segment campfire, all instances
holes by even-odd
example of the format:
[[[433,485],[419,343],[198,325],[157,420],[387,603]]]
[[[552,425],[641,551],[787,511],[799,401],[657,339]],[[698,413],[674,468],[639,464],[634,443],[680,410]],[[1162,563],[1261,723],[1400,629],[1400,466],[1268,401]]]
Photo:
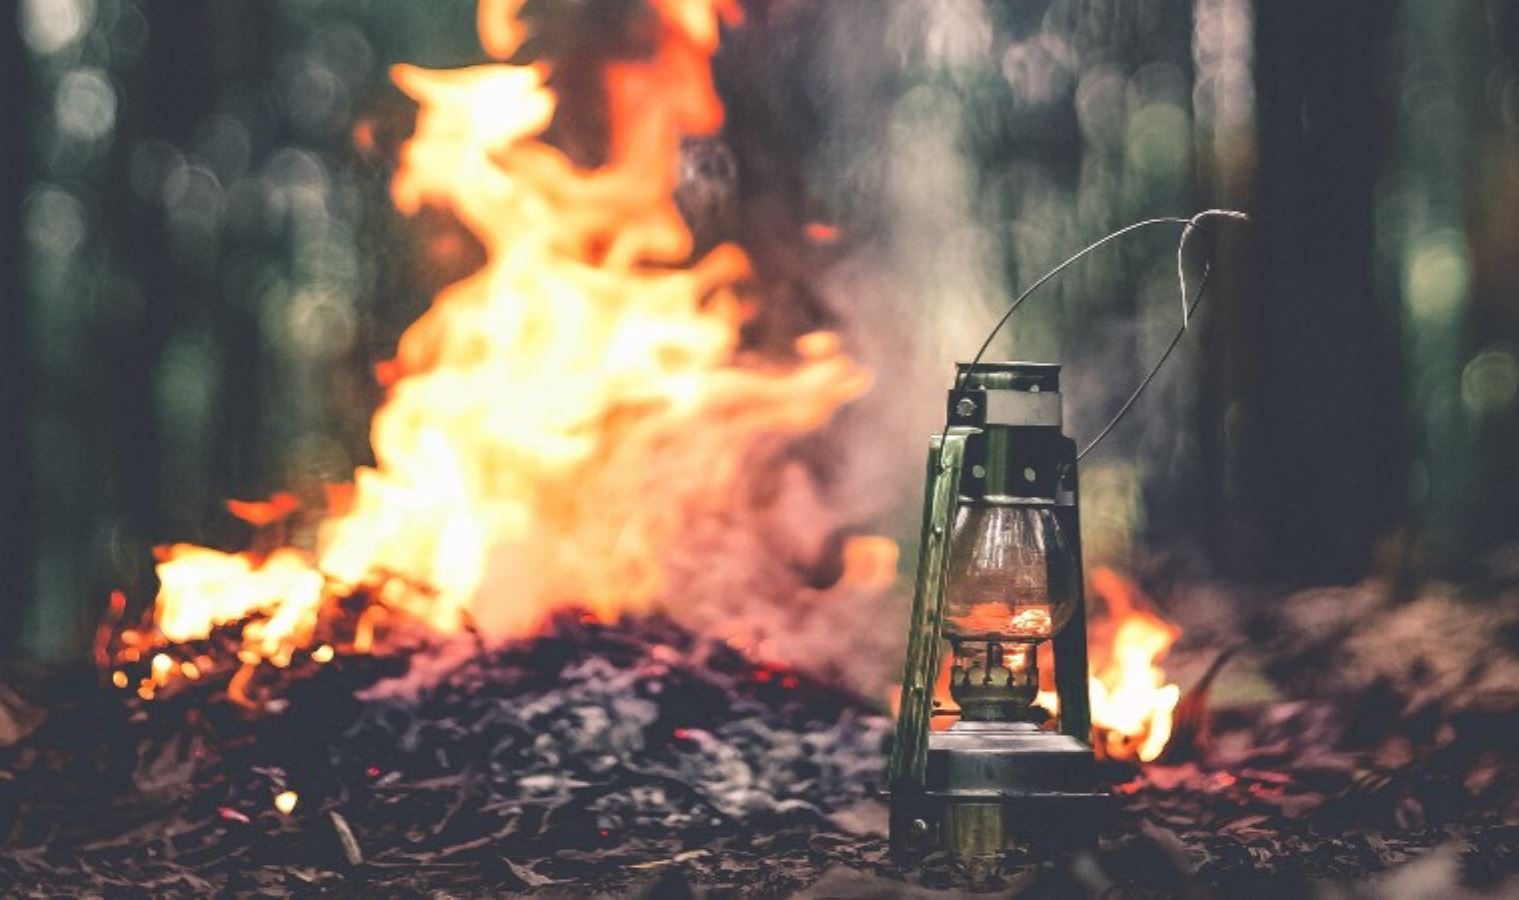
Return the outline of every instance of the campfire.
[[[377,465],[326,491],[324,508],[307,512],[292,495],[228,506],[265,538],[256,549],[228,552],[182,544],[160,548],[159,591],[148,623],[102,636],[114,683],[148,698],[171,681],[235,668],[230,694],[240,700],[259,666],[281,667],[374,648],[375,633],[419,625],[442,637],[469,629],[492,641],[535,634],[553,612],[573,606],[606,622],[679,599],[666,591],[663,564],[700,519],[724,513],[763,442],[812,431],[870,384],[826,330],[798,334],[785,354],[766,357],[742,346],[741,331],[764,298],[745,294],[748,260],[736,246],[723,244],[693,259],[694,241],[675,200],[683,145],[714,134],[724,118],[709,75],[720,22],[739,16],[733,2],[663,0],[646,11],[649,47],[605,66],[605,158],[583,167],[544,139],[560,100],[548,85],[551,63],[485,65],[446,73],[398,66],[394,82],[419,105],[415,134],[402,147],[392,195],[403,213],[435,207],[457,217],[486,251],[483,268],[442,291],[378,373],[388,393],[370,428]],[[481,40],[494,58],[509,59],[527,34],[512,3],[480,5]]]
[[[0,685],[0,877],[6,895],[256,893],[262,895],[887,896],[937,890],[1084,896],[1196,896],[1281,888],[1394,894],[1405,885],[1504,890],[1519,884],[1519,789],[1514,784],[1519,580],[1501,577],[1463,589],[1367,581],[1305,592],[1162,578],[1146,567],[1080,566],[1075,492],[1062,468],[1039,497],[986,492],[988,507],[1042,529],[1034,580],[952,622],[960,645],[916,685],[939,737],[957,714],[974,726],[997,722],[1014,688],[1034,703],[1015,712],[1018,739],[1077,745],[1097,785],[1058,793],[1045,828],[1058,831],[1065,795],[1098,801],[1091,829],[1075,847],[1021,847],[994,854],[899,853],[888,766],[907,694],[858,672],[900,671],[911,572],[899,573],[898,544],[831,508],[808,448],[872,389],[873,374],[844,332],[817,315],[765,320],[775,301],[749,251],[701,230],[691,171],[725,136],[712,59],[749,9],[735,0],[658,0],[626,5],[615,47],[568,76],[537,32],[531,0],[481,0],[477,31],[491,63],[458,70],[395,67],[392,81],[416,106],[416,129],[398,148],[391,195],[399,212],[455,221],[482,250],[479,269],[443,288],[374,374],[386,393],[369,427],[375,461],[344,482],[225,504],[250,540],[230,549],[179,543],[158,549],[156,597],[112,593],[94,643],[95,672],[21,676]],[[811,221],[786,238],[811,247],[841,241],[838,227]],[[1084,670],[1053,644],[1070,617],[1080,622]],[[1072,671],[1090,699],[1090,728],[1071,729]],[[757,494],[777,513],[750,515]]]

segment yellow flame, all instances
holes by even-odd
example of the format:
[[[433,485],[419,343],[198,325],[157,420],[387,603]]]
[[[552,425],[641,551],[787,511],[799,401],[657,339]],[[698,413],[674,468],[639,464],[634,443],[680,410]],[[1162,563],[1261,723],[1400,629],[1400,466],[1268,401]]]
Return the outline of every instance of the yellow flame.
[[[1179,630],[1152,613],[1138,608],[1140,595],[1137,586],[1111,569],[1099,568],[1091,573],[1093,591],[1102,601],[1107,613],[1094,622],[1093,670],[1090,685],[1094,736],[1098,750],[1110,758],[1136,758],[1147,763],[1159,757],[1171,736],[1175,710],[1180,698],[1180,688],[1167,680],[1164,670],[1157,664],[1178,636]],[[1111,635],[1104,641],[1098,634]]]
[[[1168,629],[1156,627],[1154,623],[1135,615],[1120,624],[1115,638],[1112,663],[1101,675],[1090,680],[1093,721],[1102,736],[1109,757],[1135,756],[1142,761],[1152,761],[1160,755],[1172,733],[1173,714],[1180,698],[1179,686],[1166,682],[1165,673],[1154,661],[1170,646],[1173,637]]]
[[[393,80],[420,105],[415,133],[404,147],[392,191],[397,207],[410,214],[430,205],[448,210],[479,239],[487,258],[481,270],[443,290],[400,340],[385,403],[371,422],[376,465],[356,472],[350,508],[325,523],[314,553],[284,547],[264,557],[179,545],[165,551],[155,618],[163,639],[184,642],[257,612],[268,617],[244,629],[242,662],[288,664],[292,648],[310,646],[329,596],[367,585],[390,605],[444,630],[458,629],[466,615],[495,637],[528,633],[554,607],[578,603],[603,619],[649,606],[662,592],[664,553],[691,518],[728,504],[742,462],[761,437],[813,430],[868,385],[869,375],[844,356],[832,334],[802,335],[787,362],[748,358],[740,344],[740,327],[752,313],[737,287],[749,273],[747,257],[730,245],[691,262],[693,240],[673,201],[682,138],[714,134],[723,120],[707,62],[717,43],[719,18],[737,16],[734,0],[652,0],[659,17],[657,49],[648,57],[607,65],[608,159],[598,169],[584,170],[540,138],[558,107],[543,65],[491,64],[449,72],[397,66]],[[485,0],[480,7],[481,40],[493,58],[508,58],[525,37],[517,0]],[[288,514],[286,506],[238,506],[256,523]],[[352,646],[363,652],[373,639],[374,620],[366,615]],[[248,677],[241,672],[228,692],[240,697]]]
[[[283,639],[301,640],[315,623],[323,592],[323,578],[298,551],[283,548],[256,564],[249,554],[231,554],[189,545],[175,545],[166,551],[167,559],[158,566],[160,589],[156,606],[156,622],[164,638],[178,642],[206,636],[214,624],[235,621],[255,611],[266,610],[273,613],[258,651],[267,656],[277,650]]]

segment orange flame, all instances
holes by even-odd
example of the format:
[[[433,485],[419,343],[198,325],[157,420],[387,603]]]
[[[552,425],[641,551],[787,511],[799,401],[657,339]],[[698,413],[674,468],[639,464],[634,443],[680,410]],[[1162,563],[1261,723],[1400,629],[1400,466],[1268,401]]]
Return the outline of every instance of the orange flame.
[[[404,146],[392,196],[403,213],[433,206],[448,209],[480,240],[487,257],[482,270],[442,290],[428,311],[405,332],[387,372],[388,396],[371,423],[376,466],[357,471],[350,497],[322,526],[315,549],[231,554],[182,544],[163,550],[155,618],[162,639],[183,642],[260,612],[243,630],[243,659],[287,663],[293,648],[308,647],[330,599],[365,585],[396,607],[444,631],[458,629],[466,616],[494,637],[529,633],[555,607],[577,603],[603,619],[647,607],[661,594],[663,555],[689,520],[728,502],[745,456],[763,436],[811,431],[867,387],[869,378],[828,334],[802,335],[789,362],[750,359],[739,344],[739,328],[751,313],[735,286],[750,274],[744,253],[727,245],[692,263],[693,240],[673,201],[682,138],[714,134],[723,121],[708,65],[721,20],[738,18],[734,0],[653,0],[659,20],[657,47],[650,57],[607,65],[608,160],[586,171],[540,138],[558,107],[543,64],[492,64],[448,72],[396,66],[394,82],[420,105],[415,135]],[[508,59],[526,36],[518,0],[484,0],[479,8],[482,44],[495,59]],[[233,506],[234,512],[257,525],[290,513],[288,500]]]
[[[1151,613],[1137,607],[1136,600],[1140,595],[1137,586],[1109,568],[1096,568],[1090,578],[1094,593],[1104,601],[1106,615],[1095,619],[1092,630],[1092,668],[1095,673],[1090,679],[1094,740],[1099,752],[1110,758],[1152,761],[1160,755],[1171,735],[1175,709],[1181,696],[1179,686],[1167,682],[1164,671],[1157,664],[1178,636],[1180,630]]]

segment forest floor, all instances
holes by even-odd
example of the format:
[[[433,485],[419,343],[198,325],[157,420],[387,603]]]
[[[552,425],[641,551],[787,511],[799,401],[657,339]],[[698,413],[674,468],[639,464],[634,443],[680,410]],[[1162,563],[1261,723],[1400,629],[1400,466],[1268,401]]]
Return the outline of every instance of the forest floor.
[[[1117,806],[1093,848],[1051,859],[1009,859],[994,870],[970,870],[942,856],[905,868],[887,855],[884,807],[876,797],[891,727],[879,708],[804,674],[761,664],[656,617],[603,626],[564,616],[541,638],[474,655],[426,688],[375,690],[397,660],[345,657],[289,684],[279,711],[252,714],[202,685],[145,702],[101,686],[93,673],[14,676],[0,701],[0,889],[7,896],[259,895],[468,896],[532,893],[554,896],[952,896],[968,890],[1006,896],[1512,896],[1519,892],[1519,608],[1519,585],[1502,583],[1483,593],[1437,590],[1399,599],[1379,584],[1297,594],[1257,618],[1223,615],[1205,590],[1193,598],[1191,635],[1176,652],[1181,669],[1204,667],[1235,637],[1209,703],[1189,702],[1167,758],[1146,766],[1108,764]]]

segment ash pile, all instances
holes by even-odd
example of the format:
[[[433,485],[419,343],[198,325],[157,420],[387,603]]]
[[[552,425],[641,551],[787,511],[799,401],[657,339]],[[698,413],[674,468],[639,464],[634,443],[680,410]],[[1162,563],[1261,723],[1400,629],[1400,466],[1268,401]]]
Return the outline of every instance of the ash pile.
[[[786,894],[817,878],[808,842],[832,828],[827,815],[865,799],[880,771],[891,722],[859,699],[794,672],[749,660],[725,644],[698,638],[657,617],[604,627],[566,614],[542,638],[471,658],[431,686],[414,693],[375,691],[392,660],[343,659],[288,688],[288,702],[277,715],[253,715],[222,700],[182,693],[169,702],[97,697],[56,710],[31,738],[7,749],[0,767],[4,837],[0,878],[7,895],[254,892],[264,895],[555,890],[623,894],[687,866],[700,866],[712,888]]]

